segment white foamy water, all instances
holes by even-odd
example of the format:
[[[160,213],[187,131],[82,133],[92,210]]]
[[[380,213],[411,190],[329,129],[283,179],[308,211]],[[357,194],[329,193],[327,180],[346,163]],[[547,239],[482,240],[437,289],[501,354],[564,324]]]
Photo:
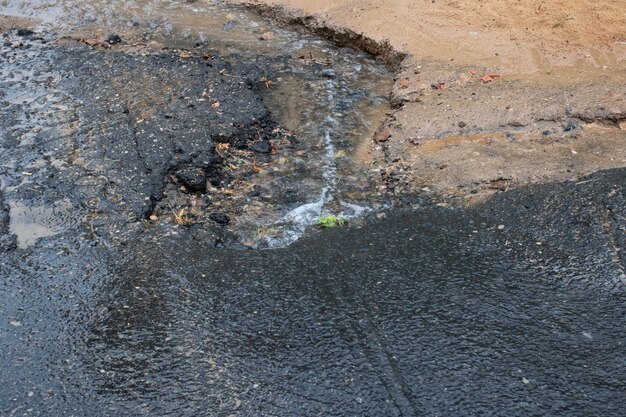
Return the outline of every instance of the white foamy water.
[[[265,237],[265,244],[270,248],[284,247],[294,242],[304,235],[307,229],[317,223],[321,218],[331,215],[347,220],[362,216],[372,209],[343,201],[338,204],[343,208],[339,213],[331,211],[327,206],[335,197],[338,179],[338,170],[336,162],[337,151],[331,132],[340,131],[338,121],[330,114],[334,113],[336,107],[335,92],[336,87],[332,80],[326,81],[328,115],[325,119],[325,128],[323,136],[324,152],[324,157],[321,176],[324,182],[324,186],[317,200],[299,206],[289,211],[277,222],[272,226],[277,228],[278,232],[271,236]]]

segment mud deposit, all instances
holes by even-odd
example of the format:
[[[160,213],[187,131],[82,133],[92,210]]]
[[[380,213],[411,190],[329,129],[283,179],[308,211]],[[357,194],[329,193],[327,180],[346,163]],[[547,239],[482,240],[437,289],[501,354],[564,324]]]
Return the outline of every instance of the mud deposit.
[[[387,113],[391,78],[383,64],[366,55],[274,27],[244,10],[206,2],[129,2],[123,11],[108,3],[8,2],[0,10],[14,17],[3,22],[0,89],[0,414],[10,416],[327,416],[512,415],[619,416],[626,398],[624,348],[626,341],[624,248],[626,224],[626,169],[606,171],[561,184],[543,185],[500,193],[482,205],[463,210],[434,205],[426,195],[389,199],[380,187],[381,176],[392,189],[394,172],[368,168],[367,145]],[[323,231],[313,225],[325,215],[339,215],[348,225]]]

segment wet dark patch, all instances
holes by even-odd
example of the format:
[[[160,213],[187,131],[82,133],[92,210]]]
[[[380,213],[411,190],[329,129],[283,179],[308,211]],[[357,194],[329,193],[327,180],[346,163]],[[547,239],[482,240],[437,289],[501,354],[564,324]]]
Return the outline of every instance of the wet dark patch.
[[[151,55],[134,55],[73,44],[61,46],[47,46],[32,40],[32,54],[17,50],[5,57],[15,68],[4,83],[9,89],[30,83],[36,101],[6,101],[0,122],[9,133],[2,144],[5,163],[22,165],[13,173],[15,185],[24,178],[21,169],[38,185],[21,189],[12,199],[36,198],[52,201],[64,196],[92,211],[88,218],[90,232],[102,237],[109,237],[122,227],[125,234],[129,231],[127,226],[152,216],[162,200],[166,200],[165,209],[173,213],[187,212],[194,223],[206,221],[209,226],[214,223],[205,218],[206,206],[191,214],[191,200],[176,194],[205,193],[208,187],[227,187],[235,177],[224,166],[226,154],[216,151],[215,143],[224,143],[244,152],[237,157],[245,159],[248,145],[282,136],[250,81],[233,66],[218,57],[190,56],[176,52]],[[38,126],[32,119],[48,102],[55,117]],[[18,79],[33,66],[41,80]],[[46,163],[37,169],[25,168],[44,153]],[[24,147],[24,137],[33,135],[34,150]],[[62,112],[55,112],[55,103],[50,98],[56,96]],[[48,140],[50,136],[58,136],[58,145]],[[19,149],[19,153],[11,153],[9,149]],[[250,174],[254,173],[250,157]],[[26,119],[20,123],[23,113]]]
[[[5,357],[1,389],[4,411],[23,404],[49,414],[86,413],[111,416],[143,413],[165,415],[315,415],[410,416],[423,414],[532,415],[549,411],[554,415],[621,415],[623,393],[624,297],[621,261],[607,247],[624,248],[626,169],[592,175],[581,182],[539,186],[502,194],[485,205],[471,210],[429,209],[396,212],[360,227],[330,229],[304,238],[288,248],[271,251],[235,251],[224,249],[215,234],[195,225],[169,234],[167,229],[152,229],[123,247],[105,251],[83,247],[79,253],[62,257],[43,250],[25,260],[18,252],[2,261],[1,295],[22,287],[21,295],[0,304],[10,323],[1,323],[0,345]],[[610,208],[609,217],[597,205]]]
[[[553,272],[555,276],[561,276],[565,284],[580,272],[584,278],[590,269],[595,271],[599,280],[577,280],[591,286],[600,284],[620,288],[626,284],[626,260],[622,251],[626,226],[626,191],[624,187],[626,181],[625,170],[618,169],[605,171],[581,178],[577,181],[543,186],[525,187],[497,195],[479,211],[486,216],[482,226],[494,229],[498,226],[504,227],[498,233],[511,251],[522,259],[534,259],[537,265]],[[586,257],[577,260],[578,255],[584,252]]]
[[[9,229],[9,208],[4,201],[3,194],[0,190],[0,253],[7,252],[16,248],[16,243],[15,236],[11,235]]]

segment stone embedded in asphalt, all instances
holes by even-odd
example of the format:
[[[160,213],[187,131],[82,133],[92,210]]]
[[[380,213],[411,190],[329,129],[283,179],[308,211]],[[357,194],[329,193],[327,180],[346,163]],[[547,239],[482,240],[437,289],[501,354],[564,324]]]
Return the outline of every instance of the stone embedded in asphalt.
[[[120,36],[116,34],[109,34],[106,38],[105,40],[108,44],[113,45],[118,44],[122,42],[122,40]]]
[[[270,144],[269,141],[264,140],[264,141],[255,142],[247,147],[254,152],[267,154],[271,153],[272,149]]]
[[[569,121],[564,128],[564,131],[567,132],[575,130],[579,127],[578,126],[575,122],[571,121]]]
[[[220,157],[212,153],[213,149],[210,151],[202,152],[193,158],[193,165],[198,168],[207,169],[214,166],[220,162]]]
[[[222,31],[228,31],[235,27],[237,23],[234,21],[226,21],[222,27]]]
[[[29,29],[23,28],[18,28],[16,32],[17,36],[23,37],[27,37],[33,35],[35,32]]]
[[[175,176],[180,183],[182,183],[188,191],[193,192],[205,192],[207,185],[207,181],[205,172],[201,169],[195,168],[188,169],[184,169],[176,172]]]
[[[221,225],[228,225],[230,222],[230,218],[226,215],[222,213],[211,213],[209,217],[212,221]]]
[[[374,140],[377,142],[384,142],[386,141],[392,136],[390,131],[387,129],[386,129],[379,132],[374,136]]]

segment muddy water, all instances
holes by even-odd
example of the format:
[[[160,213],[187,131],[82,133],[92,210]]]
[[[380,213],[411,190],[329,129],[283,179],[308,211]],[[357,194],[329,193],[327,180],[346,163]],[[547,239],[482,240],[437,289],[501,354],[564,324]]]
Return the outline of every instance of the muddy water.
[[[266,105],[276,119],[290,130],[298,140],[298,149],[295,155],[259,163],[259,175],[251,179],[247,188],[262,187],[269,195],[262,204],[242,197],[238,204],[244,208],[232,216],[231,228],[247,246],[274,247],[287,245],[302,235],[307,228],[326,215],[354,218],[382,206],[363,157],[371,136],[383,119],[388,108],[387,96],[391,86],[391,78],[384,65],[361,53],[345,48],[338,48],[318,38],[300,35],[272,26],[266,21],[240,8],[226,7],[216,2],[148,1],[124,2],[123,9],[118,2],[80,2],[8,1],[0,8],[0,13],[38,19],[41,28],[68,36],[88,38],[101,38],[111,32],[120,33],[130,44],[155,45],[164,48],[189,48],[221,54],[232,63],[257,62],[264,68],[263,73],[247,74],[266,85],[262,95]],[[172,203],[162,204],[164,213]]]

